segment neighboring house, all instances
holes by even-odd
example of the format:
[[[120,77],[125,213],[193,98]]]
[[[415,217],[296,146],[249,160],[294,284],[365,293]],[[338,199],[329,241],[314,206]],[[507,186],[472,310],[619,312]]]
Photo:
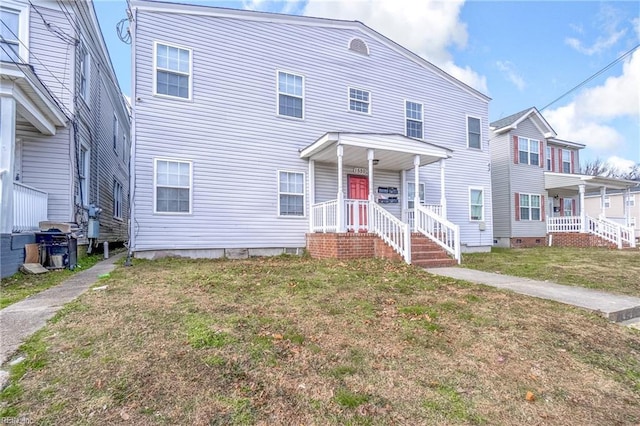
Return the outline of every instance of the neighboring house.
[[[493,203],[493,219],[494,245],[501,247],[527,247],[550,244],[559,245],[623,245],[632,243],[620,241],[611,234],[616,232],[615,225],[607,224],[586,214],[584,197],[586,191],[628,188],[635,183],[627,181],[579,174],[579,154],[584,144],[558,139],[555,132],[536,108],[530,108],[491,123],[490,127],[492,134],[490,142]]]
[[[428,243],[415,244],[412,260],[409,231],[424,234],[459,260],[460,251],[489,250],[492,244],[491,200],[488,143],[488,98],[358,21],[345,21],[178,4],[132,1],[134,68],[133,119],[133,176],[131,248],[139,258],[165,254],[210,257],[298,252],[306,247],[313,256],[370,256],[387,250],[379,243],[383,240],[405,259],[416,263],[418,250],[424,252]]]
[[[611,190],[606,192],[603,197],[603,193],[593,193],[585,195],[585,207],[587,214],[596,217],[601,216],[634,229],[635,238],[640,240],[640,181],[637,186],[625,190]]]
[[[33,232],[39,230],[39,221],[68,222],[77,225],[80,244],[128,240],[129,141],[130,117],[118,84],[91,2],[51,2],[35,4],[29,1],[3,0],[0,6],[2,37],[0,44],[1,73],[1,115],[0,162],[1,186],[0,195],[1,273],[2,277],[15,273],[24,260],[24,244],[35,242]],[[89,208],[92,204],[102,208],[97,235],[89,241],[87,230]]]

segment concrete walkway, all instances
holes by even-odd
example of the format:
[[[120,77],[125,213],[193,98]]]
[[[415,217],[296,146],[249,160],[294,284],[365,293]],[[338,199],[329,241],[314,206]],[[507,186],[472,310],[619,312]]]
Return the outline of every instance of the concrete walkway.
[[[447,267],[445,268],[431,268],[426,271],[434,274],[513,291],[522,294],[585,308],[599,313],[610,320],[616,322],[624,322],[626,326],[640,320],[640,298],[631,296],[617,295],[600,291],[578,287],[562,285],[545,281],[540,281],[524,278],[457,267]]]
[[[126,254],[120,253],[98,263],[92,267],[76,274],[57,286],[50,288],[0,310],[0,366],[4,364],[25,340],[45,325],[48,320],[62,307],[79,296],[98,280],[98,276],[112,271],[116,267],[115,262]]]

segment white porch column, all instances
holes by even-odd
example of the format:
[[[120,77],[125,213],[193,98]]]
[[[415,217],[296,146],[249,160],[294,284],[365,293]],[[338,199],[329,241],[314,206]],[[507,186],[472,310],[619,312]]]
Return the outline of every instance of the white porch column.
[[[402,196],[401,199],[402,220],[404,223],[408,223],[408,200],[406,196]],[[406,194],[407,186],[408,188],[407,181],[406,170],[401,170],[401,190],[403,194]]]
[[[415,155],[414,158],[414,218],[414,232],[418,232],[418,222],[417,217],[418,219],[417,209],[420,204],[419,188],[419,173],[420,159],[420,155]]]
[[[338,188],[337,197],[336,216],[336,220],[337,232],[341,233],[345,232],[344,223],[344,203],[343,180],[343,146],[338,144],[337,149],[338,171]]]
[[[605,206],[606,191],[606,187],[602,187],[600,191],[601,199],[601,215],[603,218],[606,217]]]
[[[0,233],[5,234],[11,234],[13,227],[13,190],[15,159],[15,132],[16,110],[16,103],[14,98],[9,96],[2,96],[0,99],[0,202]]]
[[[580,232],[585,233],[586,231],[586,222],[585,199],[585,186],[586,185],[583,184],[579,185],[579,196],[580,212],[581,224],[581,228]]]
[[[369,177],[368,182],[369,186],[368,191],[368,199],[369,205],[367,208],[367,232],[371,232],[371,225],[373,222],[373,210],[371,206],[375,201],[374,198],[374,180],[373,162],[375,154],[375,149],[367,149],[368,169],[368,173]]]
[[[313,206],[315,203],[315,160],[309,160],[309,168],[308,172],[309,180],[309,192],[308,190],[309,198],[309,231],[313,233],[314,220],[314,216]]]
[[[445,190],[445,159],[440,159],[440,194],[441,192],[440,202],[442,210],[442,216],[447,219],[447,204]]]

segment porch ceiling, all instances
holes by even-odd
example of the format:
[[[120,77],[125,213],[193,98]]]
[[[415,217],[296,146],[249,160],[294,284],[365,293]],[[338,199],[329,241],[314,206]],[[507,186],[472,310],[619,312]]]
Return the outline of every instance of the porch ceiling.
[[[343,161],[351,166],[368,168],[367,149],[374,149],[377,162],[376,167],[380,169],[391,170],[406,170],[414,168],[414,157],[419,154],[421,166],[435,162],[450,157],[451,150],[432,144],[420,141],[397,134],[354,133],[332,132],[326,134],[300,152],[300,157],[304,159],[313,160],[321,162],[337,163],[337,145],[343,145]]]
[[[597,189],[601,188],[618,189],[626,189],[638,185],[638,181],[634,181],[596,176],[573,174],[567,174],[551,172],[545,172],[545,190],[552,190],[554,189],[561,190],[579,191],[579,186],[584,184],[586,189]]]

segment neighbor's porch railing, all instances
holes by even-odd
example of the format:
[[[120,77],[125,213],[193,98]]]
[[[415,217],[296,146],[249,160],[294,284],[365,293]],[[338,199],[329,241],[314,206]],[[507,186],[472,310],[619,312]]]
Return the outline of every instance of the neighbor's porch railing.
[[[461,263],[460,232],[459,227],[431,210],[423,206],[418,206],[415,211],[416,230],[423,234],[436,243],[453,256],[458,263]]]
[[[13,187],[13,232],[19,232],[37,230],[39,229],[39,222],[47,220],[47,216],[48,196],[46,192],[37,189],[18,182],[14,182]]]
[[[581,216],[561,216],[557,217],[546,217],[547,227],[547,233],[564,233],[581,232],[582,229],[581,224]]]
[[[630,247],[636,247],[635,237],[633,228],[627,227],[603,217],[595,218],[585,215],[584,232],[590,233],[615,244],[618,248],[622,248],[625,243]],[[547,233],[574,233],[583,232],[582,221],[581,216],[564,216],[560,217],[547,217]]]
[[[403,222],[375,203],[370,204],[371,212],[371,221],[370,232],[374,233],[403,257],[407,263],[411,263],[411,238],[409,225]]]

